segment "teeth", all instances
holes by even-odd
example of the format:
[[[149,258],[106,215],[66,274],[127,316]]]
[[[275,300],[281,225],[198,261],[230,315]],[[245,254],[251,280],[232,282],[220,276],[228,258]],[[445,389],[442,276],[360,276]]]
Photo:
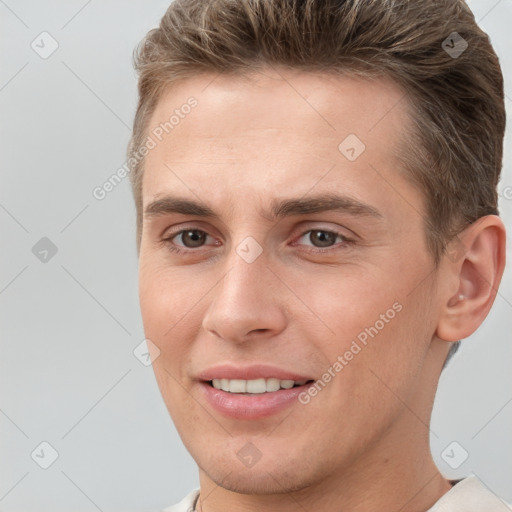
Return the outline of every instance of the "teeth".
[[[270,392],[279,390],[280,388],[280,383],[279,379],[274,378],[270,378],[266,380],[266,385],[267,391],[271,391]]]
[[[261,378],[262,379],[258,379],[245,381],[246,385],[246,390],[244,390],[248,393],[253,393],[257,394],[266,392],[267,391],[267,387],[265,379]]]
[[[233,393],[242,393],[261,394],[267,392],[272,392],[277,391],[280,389],[289,389],[296,385],[304,385],[307,381],[280,380],[276,378],[245,380],[239,379],[226,379],[213,379],[212,384],[214,388]]]
[[[239,379],[233,379],[229,381],[229,383],[230,391],[234,393],[244,393],[248,390],[246,390],[247,385],[247,381]]]

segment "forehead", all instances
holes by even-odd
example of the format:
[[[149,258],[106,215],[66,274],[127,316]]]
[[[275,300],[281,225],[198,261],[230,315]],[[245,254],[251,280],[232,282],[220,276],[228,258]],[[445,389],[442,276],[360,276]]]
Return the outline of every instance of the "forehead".
[[[370,136],[373,131],[379,132],[378,126],[383,120],[386,132],[391,126],[398,128],[404,121],[405,93],[396,83],[386,77],[368,79],[355,76],[313,73],[296,70],[270,68],[237,76],[230,74],[204,74],[175,83],[163,94],[154,111],[149,127],[168,121],[172,113],[187,101],[193,95],[199,103],[190,122],[180,123],[173,128],[174,133],[182,132],[193,124],[194,136],[199,137],[246,135],[250,131],[263,129],[287,131],[304,136],[312,135],[337,138],[347,131],[358,133],[361,137]],[[220,113],[224,114],[224,118],[215,117]],[[200,123],[194,122],[198,117],[202,118]],[[298,127],[297,121],[303,121]]]
[[[342,183],[351,192],[357,182],[360,188],[376,187],[376,173],[383,178],[393,169],[396,175],[397,162],[394,153],[408,124],[407,103],[404,92],[391,80],[383,77],[370,80],[351,76],[312,73],[274,68],[252,73],[243,77],[224,74],[204,74],[175,83],[161,96],[146,131],[152,138],[160,126],[161,138],[146,157],[143,187],[143,203],[149,202],[170,189],[190,193],[190,187],[209,192],[212,199],[223,201],[222,189],[227,187],[233,192],[238,190],[246,195],[249,190],[262,197],[272,191],[305,193],[308,187],[322,179],[324,188]],[[196,103],[193,108],[183,108],[191,99]],[[172,126],[169,121],[174,114]]]

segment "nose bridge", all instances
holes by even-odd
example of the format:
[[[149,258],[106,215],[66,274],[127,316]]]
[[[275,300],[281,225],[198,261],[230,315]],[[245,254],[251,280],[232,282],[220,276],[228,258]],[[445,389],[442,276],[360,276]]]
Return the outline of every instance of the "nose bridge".
[[[284,324],[284,317],[279,305],[274,286],[270,285],[272,272],[267,268],[269,262],[264,249],[254,237],[247,236],[231,248],[230,254],[226,256],[226,271],[223,277],[213,291],[213,297],[204,316],[203,326],[207,331],[214,332],[219,338],[242,341],[252,330],[269,330],[273,331],[281,329]]]
[[[246,301],[253,301],[258,297],[262,298],[265,294],[265,275],[268,271],[267,267],[268,261],[267,255],[264,251],[262,246],[252,236],[248,236],[232,248],[228,263],[229,269],[225,282],[225,291],[228,297],[236,298],[239,304],[243,304]]]

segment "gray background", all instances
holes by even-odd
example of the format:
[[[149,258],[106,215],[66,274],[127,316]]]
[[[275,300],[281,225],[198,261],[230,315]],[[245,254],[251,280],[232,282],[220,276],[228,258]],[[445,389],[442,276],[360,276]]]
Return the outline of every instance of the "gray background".
[[[2,64],[0,70],[1,144],[0,231],[2,254],[0,273],[1,339],[0,378],[0,511],[143,511],[174,503],[198,483],[194,463],[181,444],[165,408],[151,370],[134,357],[133,351],[144,339],[138,306],[134,208],[127,178],[100,202],[91,193],[122,166],[136,103],[136,78],[131,66],[132,49],[150,28],[156,26],[169,0],[86,0],[0,0]],[[512,385],[511,359],[512,270],[509,264],[493,310],[477,333],[468,339],[443,374],[433,415],[431,443],[433,454],[442,472],[453,479],[474,472],[488,487],[508,501],[512,501]],[[511,0],[473,1],[469,3],[484,30],[488,32],[500,57],[506,81],[508,111],[512,111]],[[505,143],[504,175],[500,186],[502,215],[510,230],[512,223],[511,129]],[[50,33],[60,47],[45,60],[30,46],[44,30]],[[451,469],[440,454],[455,440],[470,456],[456,469]],[[31,250],[41,238],[48,237],[59,250],[44,263]],[[35,448],[41,464],[51,451],[38,447],[43,440],[51,444],[60,456],[46,471],[30,457]],[[452,454],[452,461],[463,457],[458,444]],[[47,38],[39,52],[50,50],[52,42]]]

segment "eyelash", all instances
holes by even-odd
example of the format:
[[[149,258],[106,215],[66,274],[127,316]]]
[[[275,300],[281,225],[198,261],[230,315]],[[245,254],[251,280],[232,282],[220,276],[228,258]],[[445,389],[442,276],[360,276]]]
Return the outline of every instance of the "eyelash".
[[[338,250],[342,250],[347,247],[355,243],[355,241],[336,231],[321,229],[311,229],[307,230],[300,235],[299,239],[308,233],[315,231],[332,234],[342,239],[342,246],[338,245],[335,245],[325,249],[313,247],[305,250],[306,252],[314,254],[324,254],[334,252]],[[184,250],[178,247],[171,242],[176,237],[188,231],[193,231],[203,233],[207,235],[209,234],[204,231],[196,228],[191,227],[189,228],[185,228],[178,231],[163,239],[162,241],[170,251],[180,255],[196,251],[196,249],[189,248]]]

